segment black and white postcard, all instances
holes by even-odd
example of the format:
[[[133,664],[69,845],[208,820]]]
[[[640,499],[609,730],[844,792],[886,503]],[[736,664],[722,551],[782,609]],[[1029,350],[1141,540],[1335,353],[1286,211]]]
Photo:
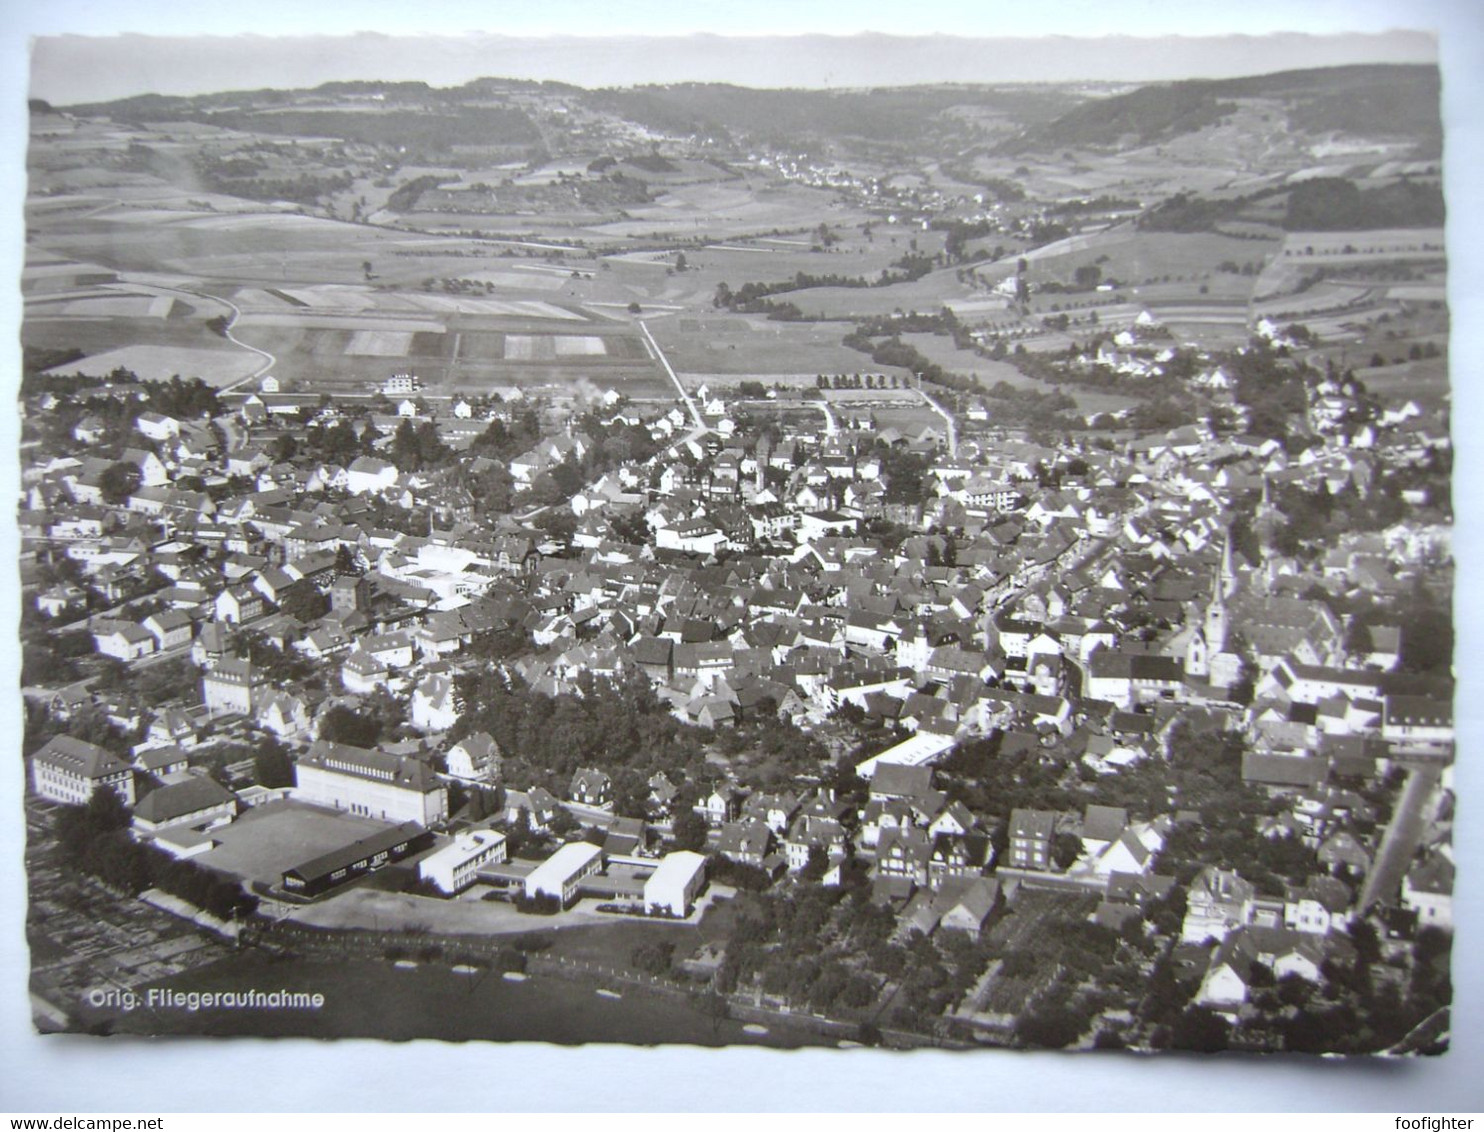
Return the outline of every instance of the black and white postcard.
[[[1455,865],[1452,398],[1439,40],[1429,32],[1188,39],[1076,36],[1056,40],[937,36],[39,38],[32,49],[19,389],[19,636],[24,709],[26,932],[34,1028],[42,1032],[905,1050],[1217,1051],[1422,1057],[1449,1048]]]

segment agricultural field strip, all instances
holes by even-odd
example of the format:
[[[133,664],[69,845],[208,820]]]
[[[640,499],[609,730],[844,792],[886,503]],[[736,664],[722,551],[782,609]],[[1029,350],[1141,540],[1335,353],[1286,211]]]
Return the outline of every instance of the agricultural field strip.
[[[407,354],[412,344],[413,332],[404,331],[362,330],[353,333],[346,347],[346,353],[358,356],[372,356],[401,357]]]
[[[234,329],[253,328],[275,328],[306,331],[318,330],[343,331],[375,330],[411,332],[447,332],[444,322],[429,315],[426,319],[405,316],[398,318],[370,314],[359,317],[353,314],[308,313],[296,314],[287,312],[245,311],[234,325]]]
[[[106,351],[47,370],[48,374],[84,374],[102,377],[120,366],[147,380],[165,380],[175,375],[189,377],[198,376],[209,383],[238,380],[252,375],[261,366],[260,357],[228,348],[215,349],[135,344]]]
[[[384,316],[457,313],[503,317],[543,319],[568,322],[585,320],[582,315],[539,299],[498,299],[469,296],[428,294],[412,292],[396,293],[368,292],[338,287],[278,288],[280,295],[298,301],[306,315],[325,316],[353,315]],[[281,312],[283,299],[257,287],[243,291],[241,296],[266,304],[270,310]]]

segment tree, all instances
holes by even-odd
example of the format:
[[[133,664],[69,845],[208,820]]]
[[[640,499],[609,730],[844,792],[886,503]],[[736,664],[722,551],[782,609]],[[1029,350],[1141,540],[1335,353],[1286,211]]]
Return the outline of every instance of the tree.
[[[302,623],[308,623],[319,619],[329,612],[331,603],[327,595],[320,592],[314,584],[307,579],[301,578],[284,589],[279,596],[279,606],[281,611],[292,616]]]
[[[799,874],[800,879],[809,882],[818,882],[822,880],[829,867],[829,858],[825,849],[818,844],[809,846],[806,862]]]
[[[337,575],[344,576],[348,575],[359,576],[363,574],[364,570],[356,556],[350,549],[348,545],[342,543],[337,549],[336,556],[335,570]]]
[[[142,478],[139,468],[134,464],[127,461],[119,461],[104,469],[100,477],[100,488],[104,502],[115,506],[123,504],[138,490]]]
[[[656,941],[639,945],[632,950],[630,957],[631,966],[644,973],[654,976],[663,976],[669,973],[675,948],[673,942],[663,941]]]
[[[1173,1028],[1172,1044],[1175,1048],[1200,1052],[1218,1052],[1228,1048],[1231,1026],[1217,1014],[1205,1007],[1193,1006],[1188,1008],[1180,1015]]]
[[[265,738],[261,743],[253,761],[254,767],[254,779],[258,785],[269,788],[292,787],[295,783],[295,778],[292,761],[287,750],[282,743],[273,738]]]
[[[687,258],[684,252],[680,250],[677,254],[675,265],[676,272],[682,272],[687,270],[688,266]]]
[[[1018,1017],[1015,1023],[1015,1035],[1025,1044],[1039,1047],[1057,1049],[1066,1047],[1076,1041],[1086,1029],[1091,1020],[1090,1012],[1085,1009],[1074,1009],[1071,1003],[1056,1000],[1054,988],[1041,996],[1032,1006]]]
[[[557,836],[564,837],[571,833],[576,832],[579,827],[579,823],[567,809],[558,807],[549,824],[550,831]]]
[[[337,704],[326,711],[321,721],[317,737],[323,740],[368,748],[374,745],[381,732],[380,722],[372,716],[360,714],[341,704]]]
[[[676,848],[682,850],[703,851],[706,845],[708,829],[706,822],[700,815],[688,809],[675,818],[673,826],[673,840]]]
[[[715,991],[709,991],[692,996],[691,1003],[698,1013],[712,1021],[713,1035],[719,1031],[721,1023],[730,1017],[730,1008],[726,998]]]
[[[1060,832],[1055,835],[1052,844],[1051,851],[1052,859],[1058,869],[1065,871],[1077,860],[1081,853],[1082,847],[1081,840],[1074,835],[1066,832]]]
[[[517,811],[514,821],[510,822],[506,831],[508,856],[513,859],[522,853],[533,841],[534,837],[531,827],[531,818],[529,809],[522,805]]]

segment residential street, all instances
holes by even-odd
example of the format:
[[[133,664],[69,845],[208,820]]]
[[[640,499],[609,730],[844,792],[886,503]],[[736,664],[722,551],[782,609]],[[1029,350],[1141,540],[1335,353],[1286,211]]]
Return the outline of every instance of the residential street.
[[[1358,906],[1366,910],[1377,903],[1389,903],[1394,901],[1408,866],[1425,832],[1440,774],[1438,768],[1418,768],[1411,770],[1385,834],[1374,865],[1366,880]]]

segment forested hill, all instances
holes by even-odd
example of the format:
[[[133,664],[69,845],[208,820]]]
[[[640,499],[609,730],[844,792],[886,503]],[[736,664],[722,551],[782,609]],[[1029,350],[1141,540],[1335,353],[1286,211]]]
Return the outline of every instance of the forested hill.
[[[332,82],[310,90],[255,90],[192,96],[142,95],[113,102],[66,107],[71,113],[137,123],[179,120],[296,136],[327,136],[436,149],[448,143],[445,134],[473,144],[521,143],[537,137],[531,117],[555,108],[584,110],[671,136],[709,136],[738,143],[782,147],[848,141],[898,144],[967,143],[997,139],[1012,129],[1031,128],[1053,120],[1087,97],[1064,86],[954,84],[843,90],[757,89],[718,83],[685,83],[588,90],[566,84],[486,78],[455,87],[439,88],[423,83]]]
[[[1046,124],[1027,128],[1000,146],[1005,153],[1033,152],[1080,146],[1109,148],[1127,144],[1152,145],[1214,125],[1237,109],[1238,100],[1267,100],[1286,115],[1290,129],[1314,135],[1338,133],[1371,137],[1405,137],[1426,151],[1436,150],[1441,138],[1440,79],[1436,65],[1363,65],[1287,72],[1225,80],[1197,80],[1147,86],[1126,93],[1084,103]]]
[[[853,139],[882,142],[899,142],[938,133],[957,134],[969,140],[976,134],[973,111],[1028,127],[1051,121],[1082,98],[1056,86],[921,86],[832,91],[792,89],[753,89],[709,82],[594,91],[588,96],[595,105],[624,118],[668,133],[707,134],[786,145],[803,140]]]

